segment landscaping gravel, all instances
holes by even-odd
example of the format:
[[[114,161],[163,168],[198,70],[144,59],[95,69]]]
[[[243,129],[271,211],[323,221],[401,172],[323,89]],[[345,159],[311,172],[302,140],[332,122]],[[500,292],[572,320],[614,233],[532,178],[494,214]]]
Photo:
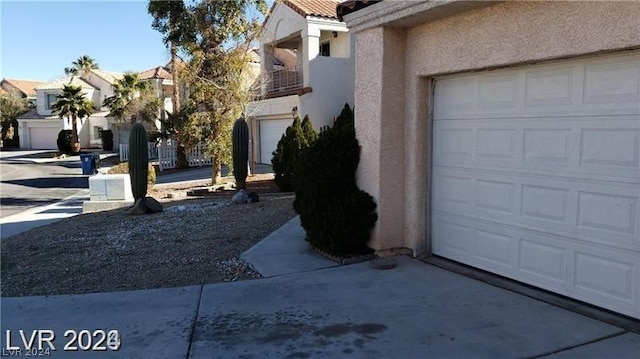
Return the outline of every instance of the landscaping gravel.
[[[1,243],[1,277],[0,290],[2,296],[18,296],[72,294],[194,285],[257,278],[261,277],[239,258],[242,253],[280,227],[296,215],[292,208],[293,194],[262,194],[258,203],[236,205],[230,203],[230,197],[220,197],[176,200],[161,197],[176,189],[166,187],[160,190],[154,188],[150,193],[164,204],[165,212],[140,216],[130,216],[125,209],[79,215],[5,239]]]

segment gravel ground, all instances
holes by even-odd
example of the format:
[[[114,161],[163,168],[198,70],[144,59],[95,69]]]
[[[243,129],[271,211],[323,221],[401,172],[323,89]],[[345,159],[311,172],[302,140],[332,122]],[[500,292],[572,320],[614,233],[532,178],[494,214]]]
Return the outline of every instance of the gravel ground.
[[[1,243],[1,296],[14,296],[73,294],[192,285],[257,278],[261,277],[238,257],[242,253],[295,216],[292,206],[293,194],[262,194],[259,203],[237,205],[231,204],[229,196],[174,200],[163,198],[165,194],[185,189],[181,188],[162,187],[149,193],[162,201],[166,209],[162,213],[140,216],[127,215],[126,210],[119,210],[79,215],[5,239]]]

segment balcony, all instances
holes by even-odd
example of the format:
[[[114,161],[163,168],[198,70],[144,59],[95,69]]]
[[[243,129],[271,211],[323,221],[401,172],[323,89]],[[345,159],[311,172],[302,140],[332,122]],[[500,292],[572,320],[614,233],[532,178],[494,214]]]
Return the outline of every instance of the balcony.
[[[265,82],[266,82],[266,97],[278,96],[279,94],[293,92],[303,87],[302,74],[298,66],[293,66],[291,67],[285,68],[269,72]]]

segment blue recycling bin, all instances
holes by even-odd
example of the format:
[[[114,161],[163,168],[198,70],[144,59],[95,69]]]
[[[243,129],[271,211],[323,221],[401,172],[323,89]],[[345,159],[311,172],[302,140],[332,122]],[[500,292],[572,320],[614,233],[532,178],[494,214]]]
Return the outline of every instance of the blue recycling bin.
[[[92,154],[80,154],[80,158],[82,167],[82,174],[85,175],[91,175],[96,173],[97,172],[97,168],[96,164],[95,155],[91,153]]]

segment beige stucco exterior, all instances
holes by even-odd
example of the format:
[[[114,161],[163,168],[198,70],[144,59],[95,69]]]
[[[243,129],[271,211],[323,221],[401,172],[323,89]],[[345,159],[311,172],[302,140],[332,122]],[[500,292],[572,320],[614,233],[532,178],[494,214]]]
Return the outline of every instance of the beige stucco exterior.
[[[379,219],[372,235],[371,246],[378,251],[402,247],[411,248],[415,256],[429,253],[430,154],[431,146],[430,100],[432,80],[435,76],[620,51],[640,49],[640,2],[525,2],[384,1],[345,16],[345,20],[356,38],[355,109],[357,135],[362,147],[358,178],[359,185],[374,197],[378,204]]]

